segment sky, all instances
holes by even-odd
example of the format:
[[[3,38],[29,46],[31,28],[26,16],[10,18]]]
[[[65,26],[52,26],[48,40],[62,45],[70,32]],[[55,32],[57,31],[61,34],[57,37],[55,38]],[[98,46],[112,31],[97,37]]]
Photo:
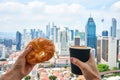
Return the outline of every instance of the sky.
[[[77,29],[81,31],[85,31],[85,26],[90,16],[93,17],[94,20],[96,25],[96,31],[99,36],[101,33],[101,31],[106,30],[110,31],[110,28],[112,24],[112,18],[116,18],[117,22],[117,28],[120,29],[120,0],[0,0],[0,32],[10,32],[23,31],[23,29],[40,29],[44,31],[45,31],[45,29],[46,25],[50,23],[50,24],[54,23],[57,27],[68,27],[71,29]],[[102,19],[104,19],[104,22],[101,22]]]

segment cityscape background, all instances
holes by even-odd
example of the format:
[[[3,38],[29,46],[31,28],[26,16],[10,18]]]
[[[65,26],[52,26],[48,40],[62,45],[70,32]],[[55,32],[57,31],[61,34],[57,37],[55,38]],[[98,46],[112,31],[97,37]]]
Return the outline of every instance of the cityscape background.
[[[67,2],[67,0],[65,0],[50,2],[47,0],[43,1],[37,0],[32,1],[24,0],[19,1],[15,0],[5,1],[7,0],[1,0],[0,3],[0,27],[1,25],[0,32],[0,59],[2,60],[7,59],[7,62],[1,62],[0,65],[0,70],[8,70],[15,61],[20,54],[24,49],[26,46],[32,39],[41,37],[51,39],[55,45],[55,54],[53,58],[49,61],[39,65],[33,70],[31,74],[37,74],[38,72],[38,68],[52,66],[59,68],[57,67],[63,67],[67,66],[70,67],[69,52],[69,47],[74,45],[79,46],[88,46],[92,48],[94,52],[95,59],[97,64],[101,63],[103,64],[107,64],[109,67],[109,69],[114,69],[112,68],[116,67],[120,70],[120,65],[119,61],[120,57],[119,52],[120,54],[120,17],[120,10],[120,1],[114,0],[113,2],[112,0],[106,1],[101,0],[99,3],[96,1],[92,1],[88,0],[89,4],[85,1],[80,0],[76,0]],[[67,80],[66,77],[65,80]]]

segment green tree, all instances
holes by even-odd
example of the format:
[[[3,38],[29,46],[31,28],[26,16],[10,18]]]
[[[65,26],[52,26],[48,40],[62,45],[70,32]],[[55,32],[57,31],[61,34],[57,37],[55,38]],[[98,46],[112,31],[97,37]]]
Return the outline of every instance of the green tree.
[[[25,77],[25,80],[30,80],[31,76],[30,77],[29,75]]]
[[[64,65],[65,70],[67,67],[67,65]]]
[[[56,80],[57,77],[54,75],[50,75],[49,78],[51,80]]]
[[[99,72],[109,71],[107,70],[109,70],[109,66],[105,64],[99,64],[97,65]]]
[[[113,70],[118,70],[118,68],[117,67],[113,67],[112,71]]]

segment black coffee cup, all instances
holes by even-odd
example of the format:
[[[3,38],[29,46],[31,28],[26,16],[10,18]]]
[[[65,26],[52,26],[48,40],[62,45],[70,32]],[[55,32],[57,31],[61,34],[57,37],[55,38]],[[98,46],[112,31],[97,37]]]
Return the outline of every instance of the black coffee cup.
[[[90,47],[82,46],[71,46],[69,49],[70,53],[70,57],[74,57],[78,59],[83,62],[84,62],[88,61],[90,54],[91,47],[90,49]],[[82,75],[82,73],[80,69],[81,68],[79,68],[75,65],[71,63],[71,69],[72,73],[76,74],[77,75]]]

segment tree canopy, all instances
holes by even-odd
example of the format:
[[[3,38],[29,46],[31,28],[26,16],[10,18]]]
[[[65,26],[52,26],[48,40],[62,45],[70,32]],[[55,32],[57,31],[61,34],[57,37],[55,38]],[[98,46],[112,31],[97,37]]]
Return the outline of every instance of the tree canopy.
[[[97,65],[99,72],[109,71],[107,70],[109,70],[109,66],[106,64],[99,64]]]

